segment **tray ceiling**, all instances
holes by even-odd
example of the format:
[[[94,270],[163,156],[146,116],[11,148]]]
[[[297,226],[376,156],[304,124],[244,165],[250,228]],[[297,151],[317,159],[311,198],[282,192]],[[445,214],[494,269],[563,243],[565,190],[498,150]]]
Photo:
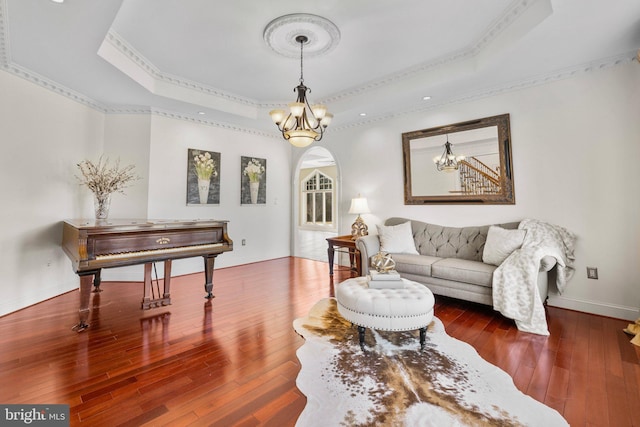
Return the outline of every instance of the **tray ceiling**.
[[[7,70],[106,112],[154,112],[252,132],[277,135],[267,111],[292,101],[299,76],[299,58],[280,55],[265,42],[264,28],[277,17],[294,13],[317,15],[329,20],[339,29],[339,41],[322,55],[304,55],[304,82],[312,89],[310,100],[326,103],[335,116],[332,128],[340,129],[389,116],[530,85],[632,60],[640,45],[640,3],[636,0],[617,0],[614,8],[606,0],[482,0],[405,0],[401,1],[363,0],[313,2],[305,0],[254,1],[170,0],[110,0],[90,1],[68,0],[61,4],[46,0],[0,0],[0,65]]]

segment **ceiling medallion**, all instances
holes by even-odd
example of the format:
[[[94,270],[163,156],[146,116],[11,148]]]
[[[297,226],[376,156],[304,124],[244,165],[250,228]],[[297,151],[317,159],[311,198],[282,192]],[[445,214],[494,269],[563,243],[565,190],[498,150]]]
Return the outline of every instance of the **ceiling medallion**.
[[[296,147],[305,147],[315,141],[320,141],[333,116],[327,111],[327,107],[321,104],[311,105],[307,98],[307,93],[311,90],[304,84],[303,65],[303,52],[310,49],[315,56],[326,53],[334,47],[339,39],[339,31],[331,22],[319,16],[303,14],[297,14],[280,17],[274,20],[265,27],[264,36],[265,42],[275,51],[284,56],[293,57],[300,55],[300,76],[299,83],[295,90],[297,94],[297,100],[289,104],[290,112],[280,109],[272,110],[269,114],[284,138]],[[290,46],[295,46],[295,55],[291,55]]]
[[[306,56],[309,57],[321,56],[326,54],[335,48],[340,40],[340,32],[337,26],[327,19],[316,15],[300,13],[281,16],[271,21],[265,28],[263,34],[263,39],[268,46],[277,53],[286,57],[293,58],[299,57],[300,53],[300,43],[295,39],[299,36],[304,36],[307,40],[304,47]]]

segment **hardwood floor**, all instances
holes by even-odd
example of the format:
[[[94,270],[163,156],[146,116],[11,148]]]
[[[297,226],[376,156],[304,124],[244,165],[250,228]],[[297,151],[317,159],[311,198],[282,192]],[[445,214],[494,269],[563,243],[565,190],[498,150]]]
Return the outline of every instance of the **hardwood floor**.
[[[286,258],[215,270],[214,300],[204,300],[202,273],[172,278],[172,306],[141,311],[142,283],[103,283],[104,292],[92,295],[91,328],[79,334],[70,330],[77,321],[78,293],[74,291],[0,318],[0,403],[69,404],[71,408],[71,425],[110,426],[256,425],[293,426],[307,399],[294,386],[299,364],[294,351],[304,342],[293,330],[291,321],[304,315],[317,300],[334,294],[326,263],[299,258]],[[483,357],[508,372],[519,389],[561,412],[572,426],[640,426],[640,351],[622,331],[629,322],[548,307],[550,338],[518,332],[513,323],[487,307],[437,296],[435,311],[450,335],[472,344]],[[335,271],[334,283],[346,279],[347,270]]]

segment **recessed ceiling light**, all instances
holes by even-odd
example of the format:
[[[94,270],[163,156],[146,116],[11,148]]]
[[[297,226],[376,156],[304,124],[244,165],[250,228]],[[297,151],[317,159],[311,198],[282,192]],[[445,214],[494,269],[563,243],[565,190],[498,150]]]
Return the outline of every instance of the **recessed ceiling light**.
[[[431,98],[431,96],[423,96],[422,100],[430,100]]]
[[[203,111],[198,111],[198,114],[200,115],[204,115],[207,114]]]
[[[56,3],[62,3],[65,1],[63,0],[50,0]]]
[[[367,115],[367,113],[363,112],[359,114],[362,118],[363,117]]]

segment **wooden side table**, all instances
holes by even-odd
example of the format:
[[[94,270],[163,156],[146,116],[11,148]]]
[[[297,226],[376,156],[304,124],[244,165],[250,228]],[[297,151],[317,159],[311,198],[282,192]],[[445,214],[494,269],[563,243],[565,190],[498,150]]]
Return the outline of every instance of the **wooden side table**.
[[[361,261],[360,253],[356,248],[355,242],[350,234],[344,236],[338,236],[325,239],[328,241],[328,250],[329,270],[330,276],[333,276],[334,255],[336,251],[350,254],[349,255],[351,272],[352,270],[357,276],[361,276]],[[341,250],[335,248],[343,248]]]

